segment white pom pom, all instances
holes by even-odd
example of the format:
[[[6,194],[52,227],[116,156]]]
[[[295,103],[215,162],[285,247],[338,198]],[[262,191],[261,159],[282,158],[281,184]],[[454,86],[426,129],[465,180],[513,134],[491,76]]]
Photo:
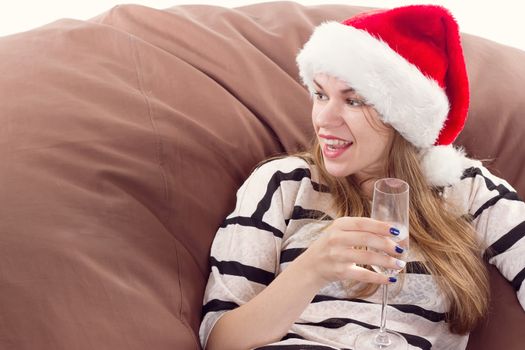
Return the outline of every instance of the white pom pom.
[[[426,178],[428,183],[433,186],[443,186],[443,187],[455,184],[460,180],[468,160],[465,156],[464,150],[456,148],[451,145],[446,146],[435,146],[422,150],[420,154],[420,159],[422,171]]]

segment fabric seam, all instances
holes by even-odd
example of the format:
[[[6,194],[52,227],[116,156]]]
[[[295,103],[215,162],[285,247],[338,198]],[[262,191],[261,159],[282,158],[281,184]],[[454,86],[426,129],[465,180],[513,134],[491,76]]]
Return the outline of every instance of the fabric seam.
[[[162,141],[152,114],[152,106],[149,98],[144,88],[143,78],[141,72],[141,62],[134,38],[131,34],[128,33],[133,57],[138,88],[142,96],[147,107],[148,117],[153,131],[155,135],[156,147],[156,158],[164,188],[164,198],[169,204],[169,190],[165,170],[162,163]],[[177,316],[179,320],[183,321],[182,315],[183,303],[182,287],[179,253],[176,245],[173,244],[177,263],[178,288],[180,295],[180,304],[177,312]],[[184,323],[186,322],[181,322],[187,327],[189,326]]]

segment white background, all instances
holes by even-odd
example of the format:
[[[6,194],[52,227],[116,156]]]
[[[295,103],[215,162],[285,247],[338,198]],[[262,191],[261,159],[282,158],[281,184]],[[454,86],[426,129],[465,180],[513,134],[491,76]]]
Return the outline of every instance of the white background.
[[[449,9],[456,18],[462,32],[470,33],[525,50],[525,1],[519,0],[494,0],[490,1],[482,0],[443,0],[439,1],[377,0],[329,0],[325,1],[315,0],[296,0],[296,2],[306,5],[315,5],[325,3],[336,3],[376,7],[392,7],[420,3],[430,3],[443,5]],[[61,18],[87,19],[105,11],[118,4],[125,3],[134,3],[160,9],[183,4],[205,4],[229,7],[235,7],[263,1],[251,0],[152,0],[148,1],[142,0],[18,0],[12,1],[2,0],[0,4],[0,37],[40,26]]]

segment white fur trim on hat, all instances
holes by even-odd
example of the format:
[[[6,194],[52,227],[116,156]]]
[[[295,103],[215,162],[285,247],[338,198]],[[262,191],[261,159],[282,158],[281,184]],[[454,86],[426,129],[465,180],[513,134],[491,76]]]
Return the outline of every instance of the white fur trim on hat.
[[[316,91],[313,81],[315,73],[323,73],[334,76],[344,81],[377,110],[385,123],[389,124],[394,128],[406,139],[418,148],[427,148],[435,143],[449,111],[449,104],[446,94],[434,79],[426,76],[416,67],[379,39],[362,30],[336,22],[325,22],[316,28],[311,37],[297,56],[297,62],[302,80],[312,93]]]
[[[445,187],[456,183],[460,180],[464,170],[469,160],[465,155],[464,150],[450,145],[445,146],[433,146],[420,152],[420,162],[423,173],[428,183],[433,186],[441,186]]]

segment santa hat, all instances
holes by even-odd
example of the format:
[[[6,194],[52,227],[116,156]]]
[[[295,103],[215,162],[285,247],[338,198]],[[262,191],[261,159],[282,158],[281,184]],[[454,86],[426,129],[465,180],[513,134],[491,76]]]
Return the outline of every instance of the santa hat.
[[[463,172],[464,153],[451,145],[463,128],[466,118],[469,100],[468,80],[457,23],[449,12],[443,7],[431,5],[414,5],[387,10],[374,11],[361,14],[342,22],[326,22],[316,27],[311,37],[297,56],[297,62],[302,80],[311,92],[316,92],[313,80],[315,73],[325,73],[343,80],[378,111],[383,121],[393,127],[407,140],[420,149],[422,168],[430,185],[445,186],[458,182]]]

